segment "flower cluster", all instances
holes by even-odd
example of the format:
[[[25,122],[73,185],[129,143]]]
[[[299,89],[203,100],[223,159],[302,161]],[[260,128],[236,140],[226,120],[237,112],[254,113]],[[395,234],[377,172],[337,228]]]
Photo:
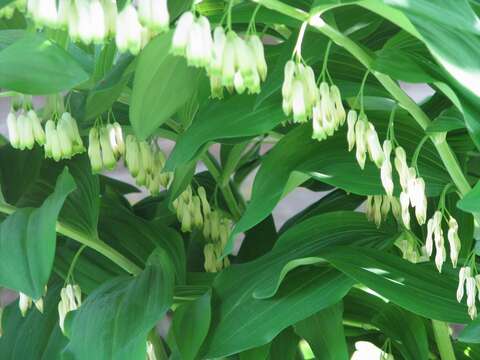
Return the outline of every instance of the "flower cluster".
[[[0,8],[0,19],[7,19],[7,20],[12,18],[16,10],[23,12],[25,11],[26,7],[26,0],[16,0]]]
[[[206,190],[201,186],[198,187],[195,195],[190,184],[186,189],[178,198],[173,201],[173,205],[180,223],[182,232],[189,232],[195,229],[202,230],[203,237],[209,242],[204,247],[205,264],[204,265],[206,271],[211,272],[217,272],[229,265],[229,261],[227,257],[221,258],[223,250],[227,242],[230,232],[231,224],[229,219],[225,217],[217,210],[212,210],[207,198]]]
[[[257,35],[246,35],[244,39],[231,30],[226,32],[221,26],[216,27],[212,35],[210,23],[205,16],[197,16],[191,12],[185,12],[178,21],[172,40],[172,53],[186,58],[187,62],[190,66],[205,68],[210,78],[212,97],[223,98],[223,87],[241,94],[246,91],[251,94],[260,92],[260,82],[265,80],[267,73],[267,65],[265,59],[263,44]]]
[[[369,158],[373,161],[378,168],[381,168],[384,162],[386,157],[374,126],[368,119],[365,113],[363,111],[357,116],[356,110],[350,110],[347,117],[347,137],[349,152],[355,147],[356,149],[356,158],[359,165],[362,169],[364,169],[368,153]],[[388,145],[386,145],[387,149],[388,151]]]
[[[58,305],[59,321],[59,325],[63,333],[65,333],[64,327],[64,323],[66,316],[68,312],[73,311],[77,309],[81,306],[82,299],[80,286],[76,284],[75,285],[67,284],[66,287],[62,288],[60,294],[61,299]]]
[[[375,222],[378,228],[381,223],[382,219],[385,219],[391,210],[393,214],[397,220],[401,218],[401,208],[398,199],[392,196],[384,195],[376,195],[372,196],[368,196],[366,203],[366,215],[369,220]]]
[[[118,13],[116,0],[57,0],[28,0],[27,13],[34,21],[37,27],[45,27],[67,29],[70,37],[75,41],[80,41],[86,44],[94,43],[98,44],[104,42],[111,37],[115,37],[118,49],[123,52],[128,50],[136,55],[148,41],[151,36],[169,28],[169,15],[167,5],[167,0],[139,0],[137,7],[130,3],[125,5],[122,10]]]
[[[426,222],[427,204],[427,200],[425,192],[425,183],[422,177],[417,177],[417,173],[414,167],[408,167],[405,150],[399,146],[395,148],[395,167],[399,176],[402,191],[400,195],[400,202],[402,210],[402,217],[404,225],[408,228],[410,228],[410,219],[409,206],[411,205],[415,210],[415,214],[418,224],[422,225]]]
[[[468,266],[460,267],[459,276],[459,281],[456,295],[458,303],[462,301],[464,294],[466,291],[467,299],[467,304],[469,316],[473,319],[477,316],[477,310],[475,304],[477,291],[480,297],[480,275],[476,275],[474,276],[472,268]]]
[[[34,146],[35,142],[41,146],[45,145],[45,133],[40,121],[36,113],[33,109],[27,111],[23,110],[18,114],[11,110],[7,117],[7,125],[10,142],[13,148],[23,150],[27,149],[31,150]]]
[[[68,112],[64,112],[57,122],[51,119],[46,122],[45,127],[45,138],[46,138],[44,146],[45,152],[45,157],[52,158],[56,161],[63,159],[69,159],[73,156],[84,152],[85,148],[79,132],[76,120]]]
[[[167,188],[169,185],[172,177],[171,173],[162,172],[166,161],[164,154],[155,142],[149,143],[146,141],[139,141],[132,135],[128,135],[126,139],[125,154],[125,163],[130,173],[135,179],[137,185],[146,187],[152,195],[158,194],[162,188]]]
[[[404,259],[410,262],[415,263],[424,262],[429,260],[426,250],[425,246],[419,246],[419,242],[417,238],[408,231],[404,231],[401,236],[395,241],[395,245],[398,247],[401,252]]]
[[[115,169],[118,159],[125,153],[125,148],[122,129],[120,125],[116,122],[105,126],[96,126],[90,129],[89,134],[89,139],[88,154],[91,164],[93,173],[97,173],[105,168],[111,170]]]
[[[442,266],[446,259],[446,253],[444,235],[442,228],[442,220],[443,216],[442,212],[437,210],[434,214],[433,217],[428,220],[427,225],[426,250],[429,257],[433,254],[433,245],[435,244],[436,255],[435,256],[435,263],[439,272],[442,270]],[[458,234],[458,224],[455,218],[450,215],[448,222],[448,231],[447,236],[450,248],[450,257],[453,267],[455,268],[457,264],[459,254],[461,247],[461,243]]]
[[[25,294],[21,292],[19,294],[19,308],[22,315],[24,317],[29,309],[31,308],[32,304],[33,303],[39,312],[43,313],[44,307],[43,298],[40,298],[36,300],[34,300]]]

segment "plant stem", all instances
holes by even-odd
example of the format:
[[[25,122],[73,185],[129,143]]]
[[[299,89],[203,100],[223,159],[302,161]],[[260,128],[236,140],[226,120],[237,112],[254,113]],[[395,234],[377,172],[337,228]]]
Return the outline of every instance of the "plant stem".
[[[142,270],[138,266],[131,261],[116,250],[98,238],[92,238],[80,232],[69,225],[59,221],[56,222],[56,232],[78,242],[95,250],[103,255],[132,275],[137,275]],[[18,208],[3,202],[0,202],[0,212],[9,215],[13,214]]]
[[[430,123],[430,119],[423,111],[400,87],[393,79],[386,75],[372,69],[373,58],[356,43],[346,36],[323,21],[319,13],[311,16],[306,11],[300,10],[276,0],[258,0],[262,5],[303,22],[308,20],[310,25],[328,37],[334,42],[348,51],[369,70],[401,106],[406,109],[421,127],[424,131]],[[447,142],[445,136],[441,137],[433,135],[430,136],[446,169],[462,196],[472,189],[470,185],[465,177],[453,152]]]
[[[224,197],[228,207],[235,220],[238,220],[241,216],[242,213],[240,209],[236,199],[234,195],[229,182],[223,186],[221,183],[221,173],[215,160],[211,154],[207,150],[206,155],[202,156],[202,160],[207,168],[210,172],[216,181]]]
[[[440,358],[443,360],[454,360],[456,359],[450,339],[449,329],[447,324],[443,322],[435,320],[432,320],[433,329],[438,349],[440,354]]]

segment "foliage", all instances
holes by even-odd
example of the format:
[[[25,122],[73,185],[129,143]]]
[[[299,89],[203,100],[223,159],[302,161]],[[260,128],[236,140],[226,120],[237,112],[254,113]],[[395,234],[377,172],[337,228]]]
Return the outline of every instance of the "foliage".
[[[477,270],[480,177],[480,5],[476,1],[310,0],[151,0],[132,1],[79,0],[0,0],[0,103],[10,109],[4,119],[9,136],[0,142],[0,295],[18,293],[18,301],[1,303],[0,358],[5,359],[326,359],[480,359],[480,331],[476,295],[480,296],[480,275]],[[313,199],[289,219],[281,219],[276,212],[278,204],[301,188]],[[428,85],[428,95],[415,102],[405,90],[405,83]],[[119,180],[117,168],[130,175]]]

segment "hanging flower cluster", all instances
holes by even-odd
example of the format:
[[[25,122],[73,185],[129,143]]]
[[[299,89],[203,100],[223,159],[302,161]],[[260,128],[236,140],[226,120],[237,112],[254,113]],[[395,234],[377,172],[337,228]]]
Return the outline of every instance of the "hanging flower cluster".
[[[35,142],[42,147],[45,143],[45,132],[42,126],[39,118],[33,108],[27,109],[31,106],[27,105],[27,107],[22,108],[19,112],[15,112],[13,107],[7,116],[7,126],[10,142],[13,148],[21,150],[29,149],[30,151],[34,146]]]
[[[51,117],[45,124],[45,130],[42,126],[41,121],[32,106],[30,97],[23,96],[13,101],[11,110],[7,116],[7,125],[10,143],[14,148],[22,150],[33,148],[35,143],[44,147],[45,153],[45,157],[52,158],[57,161],[64,159],[69,159],[73,156],[85,151],[76,121],[69,112],[64,112],[57,121],[58,116],[56,112]]]
[[[213,38],[210,24],[207,18],[203,16],[197,16],[192,12],[186,12],[179,18],[172,40],[172,53],[186,58],[188,65],[196,67],[205,68],[210,79],[212,97],[223,98],[223,88],[227,88],[230,92],[234,90],[241,95],[246,91],[251,94],[256,94],[260,92],[260,83],[266,79],[267,69],[263,44],[258,36],[254,34],[247,34],[244,39],[231,30],[225,31],[222,26],[217,26],[213,32]]]
[[[392,196],[384,195],[375,195],[373,196],[368,196],[366,203],[366,215],[369,220],[375,222],[378,228],[383,220],[387,217],[391,209],[393,215],[397,220],[401,220],[401,208],[398,199]]]
[[[473,319],[477,316],[476,301],[476,295],[478,291],[478,293],[480,298],[480,275],[475,275],[471,266],[460,267],[459,276],[459,281],[456,296],[458,302],[461,302],[466,291],[467,300],[467,304],[469,316]]]
[[[69,159],[73,156],[84,152],[85,148],[82,141],[76,121],[69,112],[64,112],[57,122],[51,119],[46,122],[45,127],[45,135],[46,139],[44,147],[46,157],[52,158],[56,161],[63,159]]]
[[[26,8],[26,0],[16,0],[0,8],[0,19],[7,19],[7,20],[12,18],[16,10],[22,12],[24,12]]]
[[[27,312],[31,308],[32,304],[33,303],[39,312],[43,313],[44,307],[43,299],[42,297],[36,300],[32,300],[32,298],[21,292],[19,294],[19,303],[18,301],[20,311],[23,317],[25,317]]]
[[[104,126],[95,126],[90,129],[89,134],[89,142],[88,151],[93,173],[97,173],[105,169],[111,170],[115,169],[117,162],[124,153],[125,151],[122,128],[116,121],[115,123]]]
[[[312,118],[313,133],[312,138],[321,141],[332,135],[338,128],[344,124],[346,116],[345,110],[342,103],[340,91],[337,86],[333,85],[329,86],[327,82],[321,82],[319,87],[316,86],[315,75],[312,68],[297,61],[289,60],[286,64],[284,70],[284,81],[282,86],[283,106],[283,111],[288,116],[293,114],[293,122],[298,123],[304,123]]]
[[[195,194],[190,184],[183,193],[176,199],[172,203],[180,223],[182,232],[190,232],[194,229],[202,230],[203,236],[208,242],[204,247],[205,262],[204,267],[207,272],[217,272],[229,265],[228,257],[221,258],[223,250],[227,242],[230,233],[231,223],[229,219],[225,217],[217,210],[212,210],[208,201],[205,189],[201,186],[198,187]]]
[[[126,139],[125,154],[125,163],[130,173],[135,179],[137,185],[146,187],[152,195],[156,195],[160,193],[161,189],[168,187],[172,178],[172,174],[170,173],[162,172],[165,164],[166,159],[164,154],[159,147],[156,142],[149,143],[146,141],[139,141],[132,135],[128,135]]]
[[[66,287],[62,288],[60,294],[61,299],[58,305],[59,323],[62,332],[65,334],[64,323],[67,314],[71,311],[78,309],[81,305],[82,301],[81,290],[79,285],[75,284],[67,284]]]
[[[446,261],[446,253],[444,235],[442,228],[442,220],[444,216],[441,211],[437,210],[427,224],[426,250],[429,257],[432,256],[434,244],[436,253],[435,258],[435,263],[439,272],[441,272],[443,263]],[[458,224],[455,218],[450,216],[447,223],[448,227],[447,240],[448,238],[450,249],[450,257],[452,265],[455,268],[457,264],[461,245],[460,239],[458,235]]]
[[[131,3],[126,4],[118,13],[116,0],[28,0],[27,7],[27,13],[34,21],[37,27],[45,27],[67,29],[70,37],[75,41],[80,41],[87,45],[91,43],[100,44],[115,36],[118,49],[122,52],[129,50],[132,54],[137,54],[146,44],[153,35],[169,29],[169,15],[167,5],[167,0],[141,0],[136,7]]]

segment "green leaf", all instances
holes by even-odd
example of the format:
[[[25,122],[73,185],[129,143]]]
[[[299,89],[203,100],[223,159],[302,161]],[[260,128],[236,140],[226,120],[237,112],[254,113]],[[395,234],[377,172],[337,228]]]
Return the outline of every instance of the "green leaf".
[[[3,195],[7,203],[14,205],[37,179],[38,178],[43,161],[43,155],[41,150],[37,147],[30,151],[19,151],[14,149],[10,146],[3,146],[0,150],[0,172]]]
[[[456,292],[458,276],[455,272],[445,268],[444,274],[439,274],[431,264],[414,264],[393,255],[378,250],[355,247],[340,247],[324,252],[323,257],[339,270],[401,307],[414,313],[429,318],[449,322],[466,323],[468,318],[466,305],[456,302]]]
[[[472,213],[479,213],[480,211],[480,182],[476,182],[478,183],[460,200],[457,203],[458,208],[459,208],[464,211]]]
[[[267,132],[276,126],[285,119],[281,106],[281,100],[277,97],[264,101],[261,106],[254,108],[255,101],[255,97],[245,95],[241,96],[232,96],[229,100],[211,102],[200,110],[191,126],[179,137],[175,147],[166,164],[166,170],[172,170],[176,167],[185,163],[192,159],[198,151],[204,144],[221,139],[255,136]]]
[[[44,300],[44,310],[42,314],[37,309],[32,309],[27,313],[26,317],[22,317],[18,307],[18,300],[12,303],[4,309],[2,318],[3,334],[0,340],[0,351],[3,359],[19,360],[26,359],[53,360],[60,360],[62,351],[67,342],[67,338],[62,333],[58,324],[58,303],[60,296],[61,282],[49,286],[48,291]]]
[[[253,275],[250,271],[242,275],[240,266],[233,266],[221,274],[215,281],[214,289],[217,299],[213,305],[212,327],[206,341],[205,358],[221,357],[268,343],[283,329],[311,315],[316,312],[337,302],[347,293],[352,284],[351,280],[330,269],[322,270],[303,267],[289,274],[275,297],[267,300],[260,300],[252,297],[252,283],[250,279]],[[235,268],[234,272],[230,270]]]
[[[34,34],[30,34],[17,41],[0,52],[0,87],[28,94],[40,95],[56,93],[70,89],[83,82],[88,80],[88,75],[73,57],[67,52],[56,44],[40,35]]]
[[[34,299],[38,299],[43,295],[45,286],[49,279],[54,260],[56,239],[56,220],[66,198],[75,188],[75,182],[66,168],[57,180],[55,191],[45,201],[41,207],[35,209],[31,208],[18,209],[0,225],[0,285],[23,292]]]
[[[135,215],[128,209],[121,205],[110,197],[106,196],[102,199],[101,214],[99,224],[99,229],[100,237],[109,243],[135,262],[141,267],[146,262],[151,252],[157,248],[161,248],[167,253],[169,258],[173,265],[175,273],[178,283],[185,283],[185,251],[182,237],[178,232],[166,226],[159,222],[147,221]]]
[[[145,269],[137,277],[119,277],[103,285],[91,294],[82,305],[74,314],[69,331],[70,342],[64,351],[67,358],[84,359],[144,359],[146,352],[146,342],[148,333],[165,314],[173,300],[174,272],[172,264],[165,252],[157,249],[150,257]]]
[[[211,295],[209,291],[202,296],[195,300],[189,303],[181,305],[175,312],[173,317],[172,330],[175,337],[175,341],[182,359],[187,360],[192,360],[196,359],[199,350],[208,332],[211,318],[211,303],[210,305]]]
[[[112,104],[117,100],[126,85],[131,78],[135,70],[136,63],[132,56],[127,56],[120,58],[114,66],[96,86],[87,94],[84,119],[93,119],[101,114],[111,108]]]
[[[296,332],[308,342],[317,358],[328,360],[342,360],[349,359],[343,325],[343,305],[340,301],[339,303],[329,307],[301,321],[294,326]]]
[[[379,230],[373,224],[368,222],[362,213],[346,212],[327,213],[310,218],[286,231],[277,241],[271,252],[249,263],[231,266],[218,275],[214,284],[214,298],[212,330],[208,338],[208,356],[223,356],[267,343],[283,329],[339,301],[350,288],[351,283],[329,268],[317,268],[311,271],[306,265],[320,262],[320,257],[328,247],[343,244],[355,244],[369,246],[383,246],[391,241],[395,229],[386,227]],[[290,311],[293,306],[296,310]],[[236,326],[241,323],[241,327]]]
[[[162,124],[167,120],[184,104],[189,100],[196,90],[196,85],[200,76],[200,71],[192,67],[188,67],[184,58],[170,54],[172,32],[156,36],[141,53],[138,60],[138,64],[135,74],[130,110],[130,121],[136,135],[143,139],[149,136]]]
[[[466,343],[472,343],[476,344],[480,343],[480,323],[479,318],[475,319],[463,329],[458,338],[458,340],[459,340]]]
[[[304,359],[299,356],[299,343],[301,339],[295,333],[291,327],[284,329],[270,344],[269,359],[283,360]]]

